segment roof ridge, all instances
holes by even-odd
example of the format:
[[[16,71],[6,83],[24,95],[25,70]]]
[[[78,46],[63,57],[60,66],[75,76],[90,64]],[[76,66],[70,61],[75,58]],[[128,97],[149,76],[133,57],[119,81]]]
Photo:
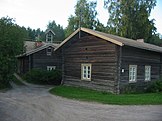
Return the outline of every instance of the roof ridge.
[[[80,31],[82,31],[98,37],[110,42],[115,44],[119,46],[123,46],[125,45],[134,47],[147,50],[152,51],[161,52],[162,54],[162,47],[159,47],[159,46],[148,43],[140,42],[136,41],[136,40],[123,37],[116,35],[114,35],[98,31],[82,27],[80,28],[79,28],[74,32],[59,45],[55,50],[56,50],[61,47],[74,36]]]

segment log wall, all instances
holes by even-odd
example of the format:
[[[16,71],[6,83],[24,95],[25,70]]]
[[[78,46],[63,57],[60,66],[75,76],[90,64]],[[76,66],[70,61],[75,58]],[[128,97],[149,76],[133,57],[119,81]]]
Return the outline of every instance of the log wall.
[[[121,61],[122,62],[120,70],[120,88],[121,92],[124,87],[129,84],[129,65],[137,65],[137,82],[131,84],[131,85],[135,85],[138,89],[142,89],[146,88],[147,84],[151,82],[145,82],[145,66],[151,66],[151,81],[159,79],[159,78],[161,74],[161,68],[160,53],[155,52],[142,49],[127,46],[123,46],[122,48],[122,52]],[[124,71],[122,74],[121,70],[124,69]]]
[[[66,85],[81,86],[82,86],[98,90],[108,91],[116,93],[116,89],[117,85],[116,86],[117,77],[116,79],[117,71],[117,51],[117,47],[116,45],[109,42],[101,39],[94,36],[87,35],[82,33],[82,37],[77,39],[77,35],[74,37],[68,43],[67,42],[63,48],[63,52],[64,62],[63,61],[64,69],[64,74],[63,79],[64,77],[64,82]],[[81,80],[81,64],[85,64],[87,63],[92,64],[91,79],[91,81],[89,81]]]

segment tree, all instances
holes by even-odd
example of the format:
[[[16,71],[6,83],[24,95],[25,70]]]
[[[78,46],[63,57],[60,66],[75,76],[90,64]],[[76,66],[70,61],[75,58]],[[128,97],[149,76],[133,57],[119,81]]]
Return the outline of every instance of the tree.
[[[66,37],[68,36],[77,29],[81,26],[82,27],[93,29],[97,28],[96,27],[97,19],[96,20],[97,13],[96,8],[97,2],[88,2],[85,0],[79,0],[76,5],[75,8],[75,13],[74,17],[72,14],[69,18],[68,21],[68,25],[65,31],[66,33]]]
[[[39,28],[35,30],[36,29],[31,29],[29,26],[26,30],[28,34],[28,35],[27,39],[32,40],[36,40],[36,37],[40,36],[39,37],[40,41],[45,41],[45,33],[41,30],[39,29],[41,28]]]
[[[2,87],[6,87],[4,86],[9,85],[9,82],[11,78],[11,76],[14,72],[16,68],[16,58],[15,56],[21,53],[23,50],[24,43],[23,42],[24,39],[27,35],[26,31],[16,24],[15,24],[13,19],[8,17],[4,17],[0,19],[0,88]]]
[[[149,19],[150,14],[152,9],[156,6],[156,0],[105,0],[105,5],[107,9],[108,7],[108,11],[110,15],[108,22],[108,27],[109,33],[114,34],[125,37],[135,39],[144,39],[146,43],[147,42],[150,43],[154,43],[153,40],[156,30],[156,28],[154,25],[154,19],[150,20]]]
[[[64,30],[62,26],[60,24],[56,24],[56,22],[54,21],[50,22],[49,22],[47,26],[47,28],[53,30],[53,31],[55,34],[54,39],[57,41],[63,41],[65,38]]]
[[[96,25],[95,30],[106,33],[108,32],[108,28],[103,25],[98,19]]]

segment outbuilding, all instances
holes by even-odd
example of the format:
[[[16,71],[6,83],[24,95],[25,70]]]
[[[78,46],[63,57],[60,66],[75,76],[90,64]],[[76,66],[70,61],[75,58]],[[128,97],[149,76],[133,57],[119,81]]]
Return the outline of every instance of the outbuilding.
[[[55,43],[54,38],[55,34],[51,29],[47,29],[47,31],[45,33],[45,42],[39,40],[39,39],[39,35],[37,38],[38,40],[34,41],[25,41],[24,46],[24,53],[21,54],[17,56],[18,64],[18,73],[23,74],[24,74],[32,69],[36,69],[53,70],[58,69],[60,70],[61,68],[60,63],[61,65],[60,54],[58,54],[58,50],[56,53],[54,50],[59,44]]]

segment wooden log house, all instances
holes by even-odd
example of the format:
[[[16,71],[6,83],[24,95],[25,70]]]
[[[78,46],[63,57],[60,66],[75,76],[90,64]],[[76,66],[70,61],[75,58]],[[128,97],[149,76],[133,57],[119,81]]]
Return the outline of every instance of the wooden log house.
[[[63,83],[67,85],[80,86],[87,87],[93,89],[99,90],[116,93],[122,93],[128,85],[132,85],[138,89],[144,89],[149,82],[160,78],[161,72],[162,59],[161,61],[162,48],[151,44],[145,43],[141,40],[134,40],[117,36],[104,33],[92,30],[85,28],[80,28],[77,30],[60,44],[54,51],[61,51],[61,59]]]

